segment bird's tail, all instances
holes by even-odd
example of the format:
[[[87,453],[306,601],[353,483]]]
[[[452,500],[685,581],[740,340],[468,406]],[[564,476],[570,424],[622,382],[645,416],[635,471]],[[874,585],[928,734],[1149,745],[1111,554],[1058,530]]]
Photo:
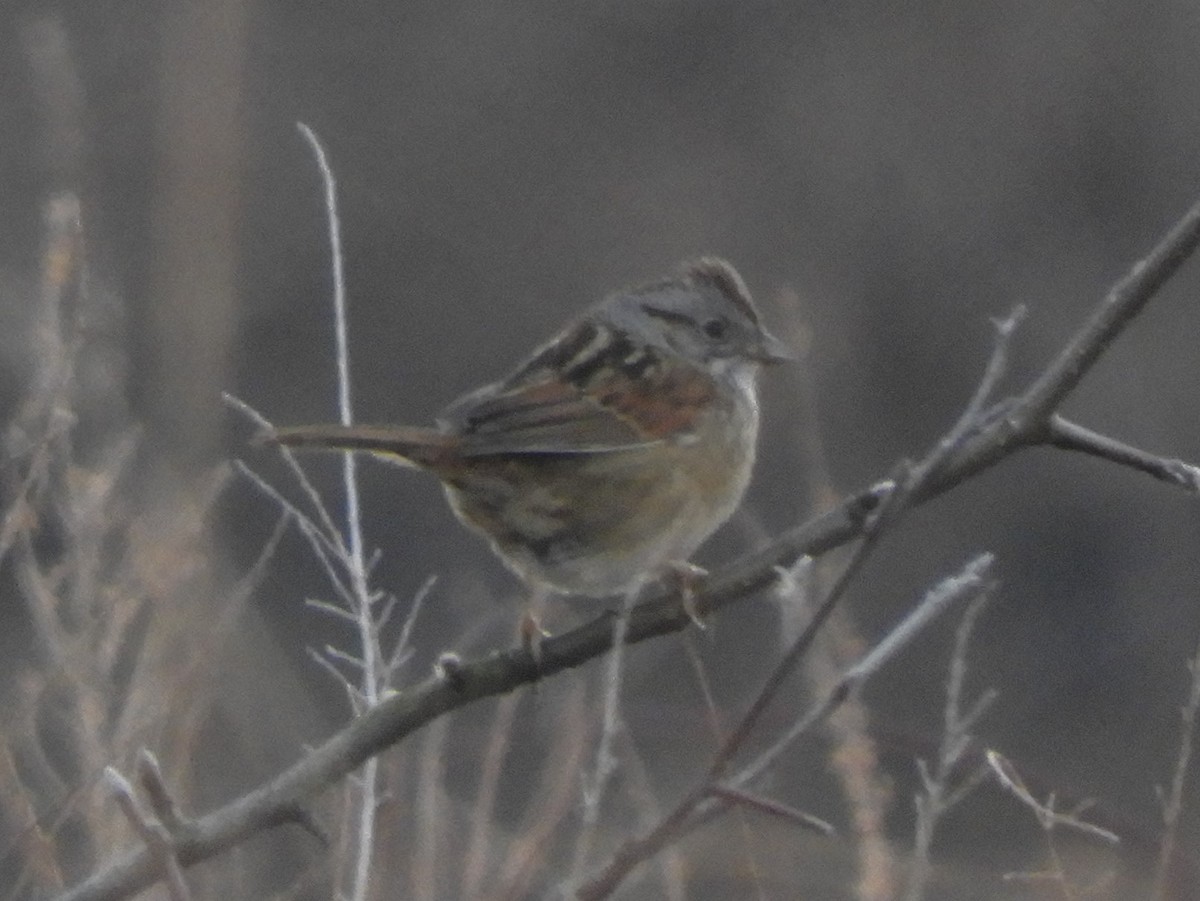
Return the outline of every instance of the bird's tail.
[[[260,443],[277,444],[304,450],[361,450],[392,458],[397,458],[419,466],[433,466],[444,457],[451,445],[452,437],[432,428],[378,425],[344,425],[322,424],[279,428],[265,433],[258,439]]]

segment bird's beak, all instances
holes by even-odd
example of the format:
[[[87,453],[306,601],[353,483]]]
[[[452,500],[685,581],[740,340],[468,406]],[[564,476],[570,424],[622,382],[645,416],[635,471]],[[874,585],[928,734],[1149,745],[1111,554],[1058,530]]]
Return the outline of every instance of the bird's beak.
[[[795,362],[798,358],[791,348],[778,338],[764,330],[759,345],[756,349],[755,360],[764,365],[774,365],[791,362]]]

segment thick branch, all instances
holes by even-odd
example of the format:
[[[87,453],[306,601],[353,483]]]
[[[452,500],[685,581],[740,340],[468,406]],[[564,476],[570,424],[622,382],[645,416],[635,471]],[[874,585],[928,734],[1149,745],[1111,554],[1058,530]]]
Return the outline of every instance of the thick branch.
[[[1144,258],[1137,262],[1126,275],[1113,286],[1095,311],[1025,395],[1020,413],[1023,420],[1043,423],[1061,404],[1105,350],[1200,244],[1200,201],[1197,201]]]

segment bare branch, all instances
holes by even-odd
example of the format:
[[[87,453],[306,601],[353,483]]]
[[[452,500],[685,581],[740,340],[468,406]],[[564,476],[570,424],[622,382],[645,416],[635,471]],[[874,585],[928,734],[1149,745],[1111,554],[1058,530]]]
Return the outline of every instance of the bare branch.
[[[352,609],[356,615],[361,660],[327,647],[326,656],[360,665],[359,691],[367,708],[377,704],[385,687],[377,629],[372,614],[373,593],[368,586],[368,572],[361,519],[361,507],[357,479],[357,457],[348,451],[341,454],[345,508],[346,552],[341,559],[349,578]],[[302,122],[296,122],[297,128],[310,146],[318,166],[323,187],[333,281],[333,295],[339,419],[344,426],[353,422],[346,292],[336,180],[322,143],[311,128]],[[355,901],[365,901],[368,895],[378,803],[378,766],[375,758],[366,761],[361,778],[355,852],[355,867],[351,897]]]
[[[613,650],[609,657],[604,679],[604,699],[600,733],[597,743],[593,773],[584,777],[583,792],[583,806],[580,829],[576,844],[572,868],[567,884],[571,886],[578,884],[588,863],[598,824],[601,804],[609,779],[616,770],[617,763],[614,748],[618,731],[623,728],[619,714],[620,689],[624,680],[624,652],[625,636],[628,629],[630,611],[636,598],[636,590],[630,590],[624,597],[621,610],[613,623]]]
[[[519,699],[519,695],[511,694],[501,699],[495,708],[480,771],[480,781],[471,818],[471,826],[464,860],[460,895],[464,898],[477,898],[484,879],[488,848],[489,830],[494,814],[503,762],[511,743],[512,727]]]
[[[143,812],[134,795],[132,786],[115,768],[107,767],[103,773],[113,795],[126,818],[145,844],[161,871],[161,875],[165,880],[171,901],[190,901],[191,896],[184,880],[181,868],[172,848],[170,835],[163,824],[155,821]]]
[[[1023,397],[1019,409],[1014,411],[1017,432],[1046,421],[1078,384],[1113,341],[1133,320],[1168,279],[1179,269],[1200,243],[1200,202],[1196,202],[1144,258],[1135,263],[1127,274],[1114,285],[1092,315]]]
[[[1163,834],[1161,839],[1159,857],[1154,876],[1154,885],[1151,897],[1155,899],[1165,899],[1176,848],[1178,824],[1183,807],[1183,797],[1194,747],[1194,736],[1198,711],[1200,707],[1200,644],[1188,663],[1192,678],[1187,702],[1181,707],[1181,725],[1178,749],[1170,787],[1163,798]]]
[[[413,628],[422,609],[436,582],[436,576],[431,574],[418,589],[413,598],[399,636],[384,666],[384,682],[389,686],[393,685],[395,677],[409,656],[409,645]],[[392,604],[389,604],[380,615],[379,622],[381,626],[389,618]]]
[[[340,532],[334,523],[322,498],[296,456],[290,449],[281,446],[279,453],[315,512],[321,527],[313,530],[330,542],[335,557],[344,558],[347,552]],[[232,394],[224,393],[222,397],[225,403],[253,423],[260,434],[274,430],[273,424],[255,408]],[[269,495],[281,498],[280,494],[243,464],[239,464],[239,469]],[[311,522],[310,518],[296,510],[298,519]]]
[[[1200,468],[1178,459],[1171,459],[1152,454],[1086,428],[1055,414],[1049,419],[1047,444],[1058,448],[1083,453],[1143,472],[1157,479],[1186,489],[1195,493],[1200,493]]]
[[[823,701],[793,725],[786,734],[730,780],[733,785],[740,786],[753,782],[799,737],[824,720],[887,662],[899,654],[912,640],[955,603],[989,589],[988,575],[995,558],[989,552],[974,557],[957,573],[943,580],[931,589],[914,609],[865,655],[845,672]]]
[[[356,623],[356,617],[352,612],[336,604],[313,598],[306,598],[305,605],[328,615],[333,618],[351,623]]]
[[[694,788],[657,824],[640,837],[627,841],[616,853],[601,872],[580,889],[577,897],[591,901],[608,897],[633,868],[710,818],[716,804],[728,803],[714,800],[718,786],[740,790],[757,778],[798,738],[823,721],[847,699],[870,675],[907,645],[909,641],[952,603],[986,588],[986,575],[992,561],[991,554],[982,554],[970,561],[961,572],[947,579],[928,592],[918,607],[856,664],[848,669],[822,701],[801,717],[784,736],[727,781],[714,774],[719,763],[723,768],[729,757],[721,758],[733,742],[727,740],[717,752],[716,763],[709,768],[707,780]]]
[[[288,500],[273,486],[246,465],[240,460],[234,462],[234,468],[242,475],[257,489],[279,506],[281,510],[293,518],[304,537],[309,540],[318,559],[322,561],[335,586],[342,595],[348,597],[349,593],[335,569],[328,562],[333,559],[342,560],[346,551],[336,530],[329,534],[324,527],[324,515],[320,525]]]
[[[1035,799],[1023,782],[1011,762],[997,751],[989,750],[985,756],[993,774],[1001,786],[1005,788],[1026,806],[1035,813],[1044,830],[1048,831],[1058,826],[1065,827],[1101,840],[1109,844],[1120,844],[1120,839],[1115,833],[1082,820],[1074,813],[1063,814],[1054,809],[1053,800],[1044,804]]]
[[[138,779],[156,816],[169,831],[179,827],[182,821],[172,797],[167,787],[157,759],[148,749],[143,748],[138,752],[136,771]]]
[[[788,821],[827,837],[837,835],[837,830],[832,824],[816,816],[781,803],[728,785],[716,785],[711,790],[711,795],[754,810],[761,811]]]
[[[910,901],[919,901],[924,895],[932,869],[931,846],[940,820],[986,777],[988,770],[981,765],[954,785],[952,777],[971,744],[970,730],[997,696],[994,691],[987,691],[975,701],[964,716],[962,712],[966,675],[967,650],[975,625],[990,599],[990,593],[984,591],[969,605],[957,629],[947,678],[941,743],[932,773],[924,761],[917,760],[923,789],[915,798],[916,818],[913,863],[905,897]]]

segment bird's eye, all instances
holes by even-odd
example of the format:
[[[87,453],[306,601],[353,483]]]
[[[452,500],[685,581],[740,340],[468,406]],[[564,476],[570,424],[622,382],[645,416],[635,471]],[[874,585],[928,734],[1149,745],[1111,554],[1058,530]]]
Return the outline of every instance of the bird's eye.
[[[727,336],[729,324],[728,321],[720,317],[713,317],[703,322],[701,327],[706,336],[714,340],[720,340]]]

